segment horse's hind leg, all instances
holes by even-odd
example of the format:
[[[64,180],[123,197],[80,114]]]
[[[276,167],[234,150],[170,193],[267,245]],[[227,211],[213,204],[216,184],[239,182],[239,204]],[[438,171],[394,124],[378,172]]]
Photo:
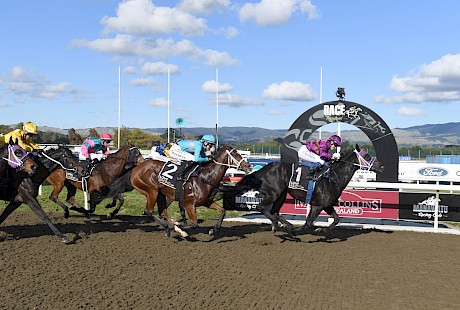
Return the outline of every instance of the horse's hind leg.
[[[77,187],[67,182],[65,182],[65,184],[67,191],[67,196],[66,201],[72,206],[72,210],[79,211],[77,212],[83,213],[87,213],[85,209],[79,204],[77,202],[75,199],[76,194],[77,190]]]

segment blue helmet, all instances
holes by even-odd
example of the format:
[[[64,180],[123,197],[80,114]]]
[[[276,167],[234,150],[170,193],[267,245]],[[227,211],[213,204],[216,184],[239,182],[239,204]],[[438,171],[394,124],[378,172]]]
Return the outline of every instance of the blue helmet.
[[[216,138],[212,135],[206,134],[208,135],[203,135],[203,137],[201,139],[202,142],[207,142],[212,144],[216,144]]]

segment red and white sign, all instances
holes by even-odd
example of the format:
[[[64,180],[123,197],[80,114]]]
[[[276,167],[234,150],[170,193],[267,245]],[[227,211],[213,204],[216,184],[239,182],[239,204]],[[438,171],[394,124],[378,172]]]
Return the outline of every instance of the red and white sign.
[[[344,190],[338,202],[338,205],[334,207],[338,215],[342,217],[369,218],[398,220],[399,209],[399,192],[395,191],[363,190]],[[304,215],[306,214],[306,207],[304,203],[299,201],[288,195],[279,213],[285,214]],[[324,211],[323,211],[320,215],[328,216]]]

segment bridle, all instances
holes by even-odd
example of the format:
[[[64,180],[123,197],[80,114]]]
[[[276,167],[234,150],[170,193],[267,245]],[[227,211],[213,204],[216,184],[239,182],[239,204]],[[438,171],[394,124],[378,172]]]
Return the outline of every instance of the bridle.
[[[4,157],[1,158],[7,161],[11,168],[17,168],[21,169],[23,166],[25,161],[24,159],[29,156],[29,153],[28,153],[17,145],[8,145],[8,158]],[[21,157],[19,157],[15,154],[15,150],[19,150],[23,153]]]
[[[360,150],[359,153],[355,148],[354,152],[358,158],[359,164],[353,163],[355,165],[359,167],[359,169],[371,171],[370,170],[376,160],[376,158],[370,155],[368,155],[372,157],[371,158],[368,162],[363,156],[366,154],[367,154],[364,150]]]
[[[237,160],[232,154],[235,150],[234,148],[229,151],[228,149],[225,150],[228,155],[227,159],[227,163],[220,163],[213,159],[213,162],[219,165],[225,166],[231,168],[236,168],[238,171],[241,164],[244,160],[244,158],[240,159],[242,160]]]

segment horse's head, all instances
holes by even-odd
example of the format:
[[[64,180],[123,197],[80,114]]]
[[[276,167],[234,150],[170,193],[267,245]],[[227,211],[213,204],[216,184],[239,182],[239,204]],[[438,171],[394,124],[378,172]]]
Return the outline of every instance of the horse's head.
[[[61,168],[67,172],[77,172],[77,176],[80,177],[85,174],[85,169],[80,165],[77,157],[73,154],[71,150],[66,147],[62,146],[58,146],[57,148],[51,148],[44,151],[39,151],[38,156],[43,165],[49,170],[54,170],[58,168]]]
[[[4,144],[1,151],[2,157],[5,161],[7,161],[9,166],[14,169],[24,172],[30,176],[34,174],[38,168],[38,164],[34,161],[32,156],[18,145],[18,141],[13,141],[11,137],[8,144]]]
[[[245,160],[237,150],[228,146],[220,146],[215,155],[213,159],[216,162],[222,163],[229,167],[235,168],[238,170],[243,170],[246,174],[252,172],[252,165]]]
[[[143,162],[145,160],[140,151],[137,147],[131,146],[133,147],[129,147],[128,159],[127,162],[125,166],[125,170],[128,170],[138,165]]]
[[[376,158],[372,156],[365,151],[360,149],[358,145],[356,143],[354,150],[343,157],[340,158],[346,161],[346,157],[351,157],[351,160],[354,164],[359,169],[377,172],[383,172],[384,168],[383,164],[379,162]]]

